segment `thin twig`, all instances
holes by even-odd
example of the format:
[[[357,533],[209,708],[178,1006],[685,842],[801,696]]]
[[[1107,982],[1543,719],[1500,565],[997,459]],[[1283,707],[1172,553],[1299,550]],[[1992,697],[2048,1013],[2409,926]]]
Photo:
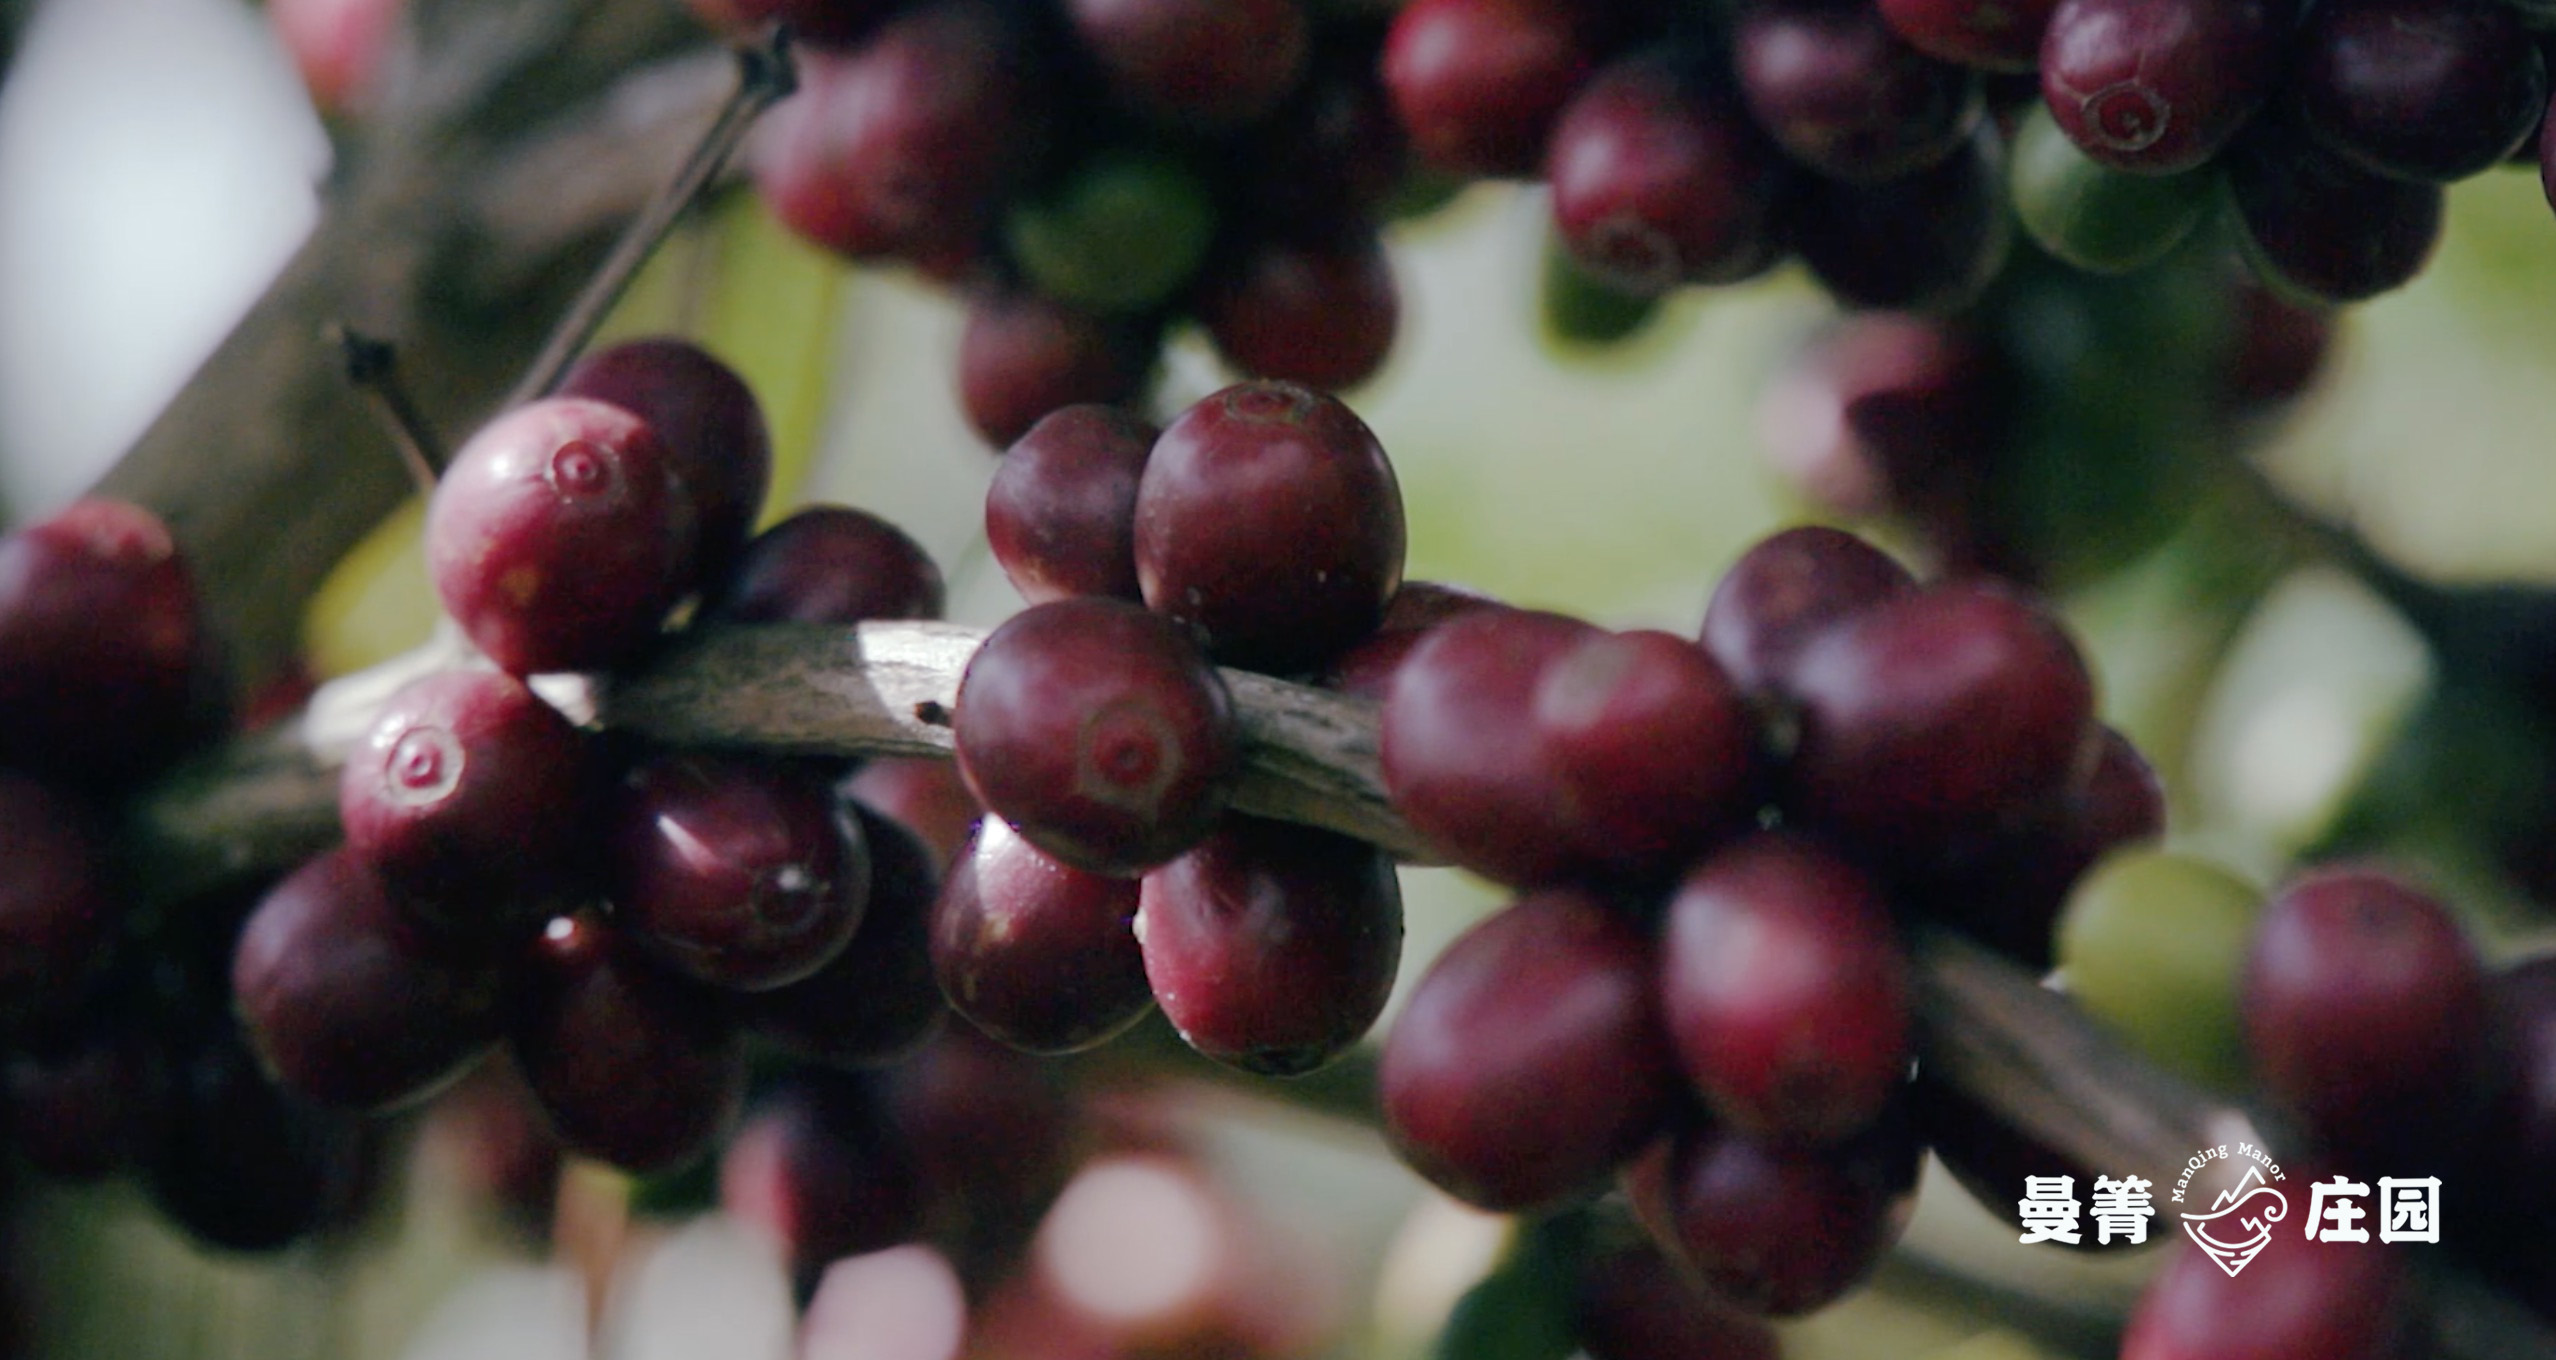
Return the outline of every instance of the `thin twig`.
[[[442,443],[397,376],[395,349],[389,342],[365,335],[338,322],[327,329],[339,348],[346,381],[362,393],[400,455],[420,493],[431,496],[447,460]]]
[[[699,200],[764,110],[797,88],[786,29],[777,27],[763,46],[737,49],[738,86],[675,176],[632,221],[556,326],[505,402],[511,407],[551,393],[681,217]]]

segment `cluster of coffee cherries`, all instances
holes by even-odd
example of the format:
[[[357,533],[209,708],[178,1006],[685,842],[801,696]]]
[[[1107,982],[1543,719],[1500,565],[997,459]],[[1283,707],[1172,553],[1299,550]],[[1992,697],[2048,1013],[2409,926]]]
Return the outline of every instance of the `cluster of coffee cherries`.
[[[1436,624],[1391,669],[1382,708],[1382,769],[1393,806],[1448,859],[1521,890],[1516,901],[1460,938],[1419,982],[1381,1052],[1381,1110],[1392,1142],[1423,1175],[1469,1202],[1506,1211],[1546,1210],[1602,1191],[1620,1174],[1660,1246],[1698,1271],[1724,1303],[1772,1316],[1811,1311],[1860,1282],[1894,1238],[1930,1129],[1914,1117],[1911,972],[1900,932],[1915,918],[1957,927],[2035,967],[2048,964],[2053,925],[2071,883],[2105,851],[2161,832],[2162,794],[2135,750],[2095,720],[2091,676],[2060,624],[2032,598],[1981,580],[1919,586],[1897,563],[1848,534],[1812,527],[1779,533],[1746,552],[1718,586],[1698,641],[1656,631],[1613,632],[1562,615],[1483,604]]]
[[[1360,383],[1381,365],[1396,330],[1399,304],[1376,224],[1403,175],[1401,141],[1375,82],[1380,20],[1284,0],[916,0],[696,0],[695,10],[730,32],[783,20],[799,38],[799,92],[773,111],[755,157],[757,184],[774,213],[805,237],[856,260],[903,260],[969,294],[957,383],[966,414],[994,446],[1009,444],[1045,413],[1078,402],[1128,402],[1147,386],[1166,326],[1193,317],[1238,371],[1336,389]]]
[[[994,632],[968,663],[953,723],[959,771],[989,814],[954,872],[931,929],[934,964],[953,1007],[992,1035],[1034,1051],[1079,1049],[1121,1031],[1155,1007],[1201,1053],[1262,1073],[1297,1074],[1323,1064],[1363,1036],[1384,1006],[1401,953],[1401,902],[1391,860],[1373,845],[1328,831],[1229,812],[1245,744],[1223,667],[1305,679],[1349,662],[1395,628],[1406,534],[1397,482],[1371,431],[1338,400],[1298,385],[1256,381],[1217,392],[1158,430],[1115,407],[1078,405],[1048,415],[1006,453],[987,499],[987,529],[995,557],[1031,605]]]
[[[2294,5],[2214,0],[1753,0],[1727,8],[1536,0],[1416,0],[1401,10],[1386,41],[1382,77],[1418,158],[1464,175],[1546,178],[1557,237],[1572,266],[1597,286],[1634,298],[1754,276],[1791,254],[1850,305],[1943,310],[1977,296],[2005,257],[2010,193],[2019,220],[2051,251],[2087,269],[2131,270],[2168,254],[2223,198],[2234,205],[2239,249],[2269,284],[2329,302],[2363,298],[2405,282],[2423,266],[2441,230],[2442,185],[2526,152],[2549,99],[2536,10],[2491,0],[2363,0],[2317,7],[2300,23]]]
[[[933,617],[942,606],[939,570],[903,533],[862,511],[812,507],[749,539],[770,465],[761,413],[738,377],[690,344],[651,339],[590,355],[549,395],[500,414],[460,449],[438,483],[427,514],[428,570],[452,620],[486,663],[419,677],[390,695],[344,764],[338,806],[345,842],[281,881],[248,916],[229,969],[232,998],[254,1050],[285,1088],[327,1106],[369,1112],[406,1106],[452,1081],[502,1044],[565,1147],[636,1172],[693,1162],[733,1123],[748,1083],[746,1034],[834,1063],[880,1063],[915,1048],[944,1011],[923,959],[922,935],[943,855],[845,789],[839,763],[649,747],[583,730],[526,683],[530,676],[624,668],[658,645],[679,606],[694,624]]]

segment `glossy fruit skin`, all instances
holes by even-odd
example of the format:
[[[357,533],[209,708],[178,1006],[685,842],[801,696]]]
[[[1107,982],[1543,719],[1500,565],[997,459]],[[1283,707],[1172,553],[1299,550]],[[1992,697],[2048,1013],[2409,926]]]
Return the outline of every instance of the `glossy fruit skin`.
[[[2411,1292],[2407,1264],[2399,1248],[2381,1244],[2310,1242],[2300,1233],[2275,1229],[2269,1245],[2235,1278],[2190,1244],[2181,1244],[2141,1295],[2122,1343],[2121,1360],[2374,1360],[2405,1353],[2397,1348],[2401,1311]]]
[[[1264,1075],[1299,1076],[1329,1063],[1365,1035],[1382,1011],[1396,976],[1403,936],[1400,892],[1391,861],[1371,845],[1318,829],[1236,816],[1195,848],[1144,877],[1134,929],[1146,976],[1166,1018],[1192,1047],[1211,1058]]]
[[[2114,169],[2089,157],[2068,138],[2044,105],[2028,111],[2019,124],[2010,156],[2010,184],[2019,222],[2043,249],[2080,269],[2107,274],[2130,273],[2165,258],[2190,235],[2215,200],[2212,178],[2205,168],[2172,175],[2140,175]]]
[[[1154,346],[1151,334],[1139,323],[1111,318],[1028,291],[988,289],[971,298],[958,352],[958,389],[961,406],[975,430],[997,449],[1021,439],[1043,417],[1074,404],[1130,404],[1143,394],[1151,374]]]
[[[722,581],[747,538],[770,489],[772,462],[769,432],[758,402],[740,375],[699,346],[672,336],[624,342],[584,356],[561,378],[557,395],[589,398],[620,406],[640,417],[667,448],[677,480],[682,483],[695,509],[699,536],[699,572],[704,581]]]
[[[1556,888],[1529,894],[1462,935],[1425,974],[1385,1041],[1379,1074],[1380,1103],[1388,1137],[1401,1157],[1439,1187],[1476,1206],[1506,1212],[1553,1205],[1595,1192],[1621,1163],[1660,1133],[1680,1083],[1656,1000],[1656,961],[1641,929],[1606,900],[1579,888]]]
[[[2057,0],[1878,0],[1881,18],[1911,45],[1940,59],[1995,72],[2030,73],[2038,62],[2043,36]]]
[[[13,1025],[65,1009],[73,1003],[113,946],[123,915],[110,886],[103,839],[91,811],[49,787],[23,775],[0,770],[0,863],[8,867],[0,877],[0,1024]]]
[[[1665,1243],[1698,1271],[1714,1295],[1761,1317],[1797,1317],[1839,1297],[1867,1278],[1903,1228],[1922,1152],[1903,1113],[1896,1114],[1842,1149],[1805,1150],[1769,1145],[1705,1121],[1691,1124],[1642,1159],[1628,1179],[1636,1202],[1654,1205],[1644,1215],[1668,1226],[1673,1240]]]
[[[1052,856],[1091,872],[1128,875],[1164,862],[1196,842],[1213,825],[1240,770],[1241,748],[1232,702],[1221,678],[1172,622],[1122,601],[1086,597],[1038,605],[1015,616],[986,639],[963,672],[954,721],[959,769],[978,801]]]
[[[838,789],[865,819],[873,815],[898,824],[909,837],[918,838],[937,865],[954,858],[983,814],[950,760],[930,757],[872,757],[840,785]]]
[[[1964,148],[1928,168],[1864,185],[1824,179],[1808,179],[1788,202],[1784,228],[1794,249],[1826,288],[1848,306],[1946,313],[1978,299],[2005,260],[2012,235],[2004,200],[2004,148],[1991,124],[1982,124]]]
[[[1715,852],[1686,875],[1668,906],[1659,943],[1662,1009],[1684,1071],[1725,1123],[1753,1136],[1784,1144],[1834,1144],[1872,1125],[1905,1084],[1913,1052],[1911,985],[1888,905],[1878,885],[1847,862],[1811,843],[1777,833],[1760,833]]]
[[[2289,299],[2311,305],[2361,301],[2404,285],[2422,271],[2442,239],[2446,208],[2444,192],[2438,185],[2388,178],[2368,171],[2309,144],[2286,127],[2267,125],[2239,140],[2225,158],[2227,191],[2243,230],[2235,233],[2241,250],[2259,278]]]
[[[442,947],[405,917],[372,870],[343,847],[310,862],[271,891],[251,916],[240,937],[230,974],[240,1024],[265,1068],[282,1086],[321,1104],[363,1111],[388,1110],[423,1099],[462,1074],[497,1045],[504,1033],[505,975],[489,956]]]
[[[1885,601],[1817,637],[1800,655],[1793,673],[1801,731],[1789,771],[1788,808],[1877,855],[1918,863],[1994,834],[2082,778],[2096,755],[2093,681],[2067,634],[2032,602],[1999,586],[1955,583]]]
[[[1154,997],[1132,926],[1140,903],[1138,882],[1086,873],[1051,859],[997,818],[985,818],[957,858],[932,912],[931,953],[935,973],[951,1007],[982,1031],[1014,1048],[1035,1053],[1066,1053],[1094,1047],[1132,1026],[1152,1008]]]
[[[1463,587],[1428,581],[1405,581],[1388,604],[1384,619],[1375,633],[1337,658],[1316,679],[1319,685],[1349,696],[1382,703],[1403,661],[1433,627],[1454,617],[1477,610],[1507,608],[1498,600]]]
[[[710,618],[739,623],[791,622],[847,625],[870,620],[939,619],[943,613],[946,589],[940,570],[925,550],[895,525],[872,513],[850,507],[821,505],[801,509],[748,542],[726,587],[707,608]]]
[[[387,700],[369,734],[349,755],[340,779],[338,807],[348,846],[377,876],[404,913],[442,935],[484,941],[529,936],[580,887],[598,774],[584,735],[513,676],[487,671],[450,671],[414,680]]]
[[[1825,175],[1869,183],[1915,172],[1954,154],[1978,124],[1985,109],[1976,75],[1924,54],[1891,32],[1873,8],[1814,0],[1752,0],[1739,10],[1732,34],[1736,79],[1753,117],[1791,156]]]
[[[997,6],[971,1],[916,6],[893,18],[855,52],[801,54],[798,93],[775,108],[754,167],[761,194],[782,221],[811,240],[855,259],[965,251],[990,227],[994,206],[1031,158],[1036,91],[1016,34]]]
[[[1311,24],[1298,0],[1068,0],[1065,8],[1078,38],[1102,68],[1114,96],[1173,126],[1229,125],[1250,121],[1268,113],[1304,73],[1311,46]]]
[[[732,999],[729,1010],[756,1034],[801,1057],[839,1067],[874,1067],[894,1062],[919,1050],[941,1028],[947,1009],[931,968],[929,916],[942,884],[941,859],[914,831],[857,803],[851,809],[871,858],[871,895],[860,929],[829,964],[801,982]]]
[[[1603,632],[1578,619],[1551,613],[1507,609],[1463,615],[1428,632],[1399,665],[1384,701],[1379,740],[1382,775],[1394,808],[1451,861],[1507,884],[1554,882],[1568,875],[1576,859],[1553,830],[1553,809],[1559,798],[1539,758],[1532,714],[1542,676],[1554,661]]]
[[[1311,670],[1373,631],[1401,578],[1406,532],[1399,484],[1371,430],[1339,400],[1288,382],[1250,382],[1227,388],[1192,406],[1163,429],[1140,480],[1134,536],[1139,581],[1148,607],[1192,630],[1218,663],[1279,674]]]
[[[634,1173],[664,1172],[696,1161],[737,1120],[748,1073],[734,1027],[707,996],[643,957],[611,925],[584,913],[555,919],[528,962],[525,987],[509,1026],[511,1052],[553,1129],[567,1147]]]
[[[1248,252],[1231,271],[1219,273],[1199,309],[1219,352],[1235,369],[1254,378],[1285,381],[1331,392],[1356,387],[1375,375],[1387,361],[1400,319],[1400,295],[1381,242],[1370,235],[1344,235],[1345,239],[1311,244],[1274,240]]]
[[[2214,156],[2275,90],[2289,31],[2289,9],[2274,0],[2060,0],[2046,29],[2040,60],[2044,98],[2064,131],[2092,157],[2117,169],[2162,175],[2195,168]]]
[[[2404,882],[2367,868],[2341,867],[2312,872],[2281,886],[2268,901],[2243,965],[2241,1015],[2259,1081],[2347,1171],[2372,1171],[2455,1144],[2477,1111],[2489,1016],[2484,972],[2472,947],[2441,903]]]
[[[1792,671],[1803,649],[1832,626],[1874,604],[1915,591],[1915,579],[1891,557],[1848,532],[1822,526],[1803,526],[1776,533],[1752,546],[1722,577],[1704,614],[1699,642],[1740,688],[1754,695],[1789,695]]]
[[[1551,123],[1571,94],[1586,78],[1595,58],[1584,29],[1585,19],[1567,0],[1414,0],[1397,14],[1387,39],[1381,68],[1387,90],[1420,158],[1440,168],[1471,176],[1524,176],[1537,165]]]
[[[2547,66],[2517,9],[2498,3],[2411,4],[2401,0],[2357,0],[2318,6],[2308,17],[2297,39],[2298,50],[2285,86],[2290,109],[2305,132],[2329,149],[2381,174],[2449,183],[2494,167],[2524,142],[2546,109],[2549,91]]]
[[[615,920],[636,943],[682,974],[711,985],[746,991],[767,990],[809,977],[844,950],[859,927],[870,895],[870,857],[855,822],[841,812],[829,780],[812,768],[766,758],[687,753],[659,756],[630,771],[616,795],[607,830]]]
[[[1772,260],[1778,198],[1789,181],[1780,156],[1733,98],[1702,78],[1678,55],[1654,53],[1623,59],[1601,70],[1565,106],[1545,151],[1544,170],[1552,192],[1555,229],[1575,262],[1608,287],[1639,297],[1660,297],[1681,284],[1725,282],[1750,275]]]
[[[190,571],[167,527],[150,511],[121,502],[92,497],[0,539],[0,762],[84,785],[111,784],[149,771],[188,743],[198,675],[210,643]]]
[[[1639,630],[1584,637],[1553,658],[1537,680],[1531,716],[1537,764],[1548,772],[1559,801],[1551,811],[1568,853],[1588,871],[1605,878],[1646,881],[1668,874],[1753,813],[1755,722],[1741,695],[1711,658],[1687,640],[1659,631]]]
[[[1017,591],[1030,605],[1087,594],[1142,601],[1134,560],[1135,508],[1142,471],[1160,430],[1133,413],[1109,405],[1081,404],[1054,410],[1016,440],[1000,462],[986,496],[985,525],[989,547]]]
[[[482,652],[511,674],[600,669],[625,660],[655,637],[668,611],[691,586],[697,536],[694,508],[674,474],[671,454],[643,421],[618,406],[583,398],[537,399],[496,418],[461,448],[439,482],[427,512],[426,545],[429,571],[447,611]]]

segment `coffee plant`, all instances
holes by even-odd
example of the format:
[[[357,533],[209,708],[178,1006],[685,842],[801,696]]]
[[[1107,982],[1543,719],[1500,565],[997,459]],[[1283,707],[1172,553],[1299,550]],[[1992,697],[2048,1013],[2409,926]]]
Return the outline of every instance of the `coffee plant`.
[[[150,428],[90,492],[0,536],[0,1134],[7,1147],[7,1348],[126,1355],[101,1278],[169,1291],[186,1354],[993,1357],[2093,1357],[2133,1360],[2513,1360],[2556,1353],[2555,587],[2440,583],[2309,502],[2263,450],[2321,398],[2356,305],[2424,275],[2461,181],[2556,173],[2548,119],[2556,10],[2524,0],[266,0],[337,151],[321,226]],[[1640,368],[1713,311],[1780,294],[1814,317],[1760,356],[1757,440],[1799,511],[1696,580],[1674,627],[1405,573],[1455,521],[1361,410],[1401,350],[1408,254],[1491,199],[1537,214],[1520,315],[1556,369]],[[947,561],[871,507],[801,502],[822,387],[803,380],[845,271],[892,277],[956,321],[927,355],[992,464],[974,546]],[[2336,654],[2261,643],[2300,590],[2346,596],[2422,661],[2392,700],[2214,720],[2200,696]],[[369,1278],[448,1283],[462,1254],[564,1297],[465,1307],[229,1344],[171,1281],[300,1282],[351,1317]],[[1296,1116],[1355,1138],[1351,1183],[1415,1204],[1380,1266],[1293,1223],[1358,1197],[1248,1149]],[[2232,762],[2317,804],[2267,830],[2210,793]],[[1617,476],[1597,438],[1549,452],[1591,486]],[[432,621],[380,646],[405,597]]]

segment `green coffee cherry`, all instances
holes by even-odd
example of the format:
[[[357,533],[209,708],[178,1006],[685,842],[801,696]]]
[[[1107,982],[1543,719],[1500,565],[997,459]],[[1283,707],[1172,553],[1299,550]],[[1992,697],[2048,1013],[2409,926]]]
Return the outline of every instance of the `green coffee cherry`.
[[[2063,133],[2046,106],[2035,102],[2018,127],[2009,160],[2009,187],[2018,222],[2047,252],[2081,269],[2106,275],[2131,272],[2161,260],[2190,234],[2214,202],[2212,175],[2205,168],[2167,176],[2136,175],[2116,170],[2092,160]]]
[[[1015,207],[1006,226],[1013,258],[1040,292],[1064,302],[1107,314],[1142,311],[1166,302],[1195,276],[1214,236],[1217,218],[1206,188],[1194,173],[1167,160],[1124,154],[1104,157],[1078,170],[1054,196]]]
[[[2057,955],[2069,991],[2086,1011],[2139,1051],[2170,1071],[2217,1089],[2242,1086],[2246,1069],[2239,1005],[2240,972],[2263,897],[2259,890],[2217,866],[2186,855],[2140,849],[2110,856],[2077,884],[2057,925]]]

